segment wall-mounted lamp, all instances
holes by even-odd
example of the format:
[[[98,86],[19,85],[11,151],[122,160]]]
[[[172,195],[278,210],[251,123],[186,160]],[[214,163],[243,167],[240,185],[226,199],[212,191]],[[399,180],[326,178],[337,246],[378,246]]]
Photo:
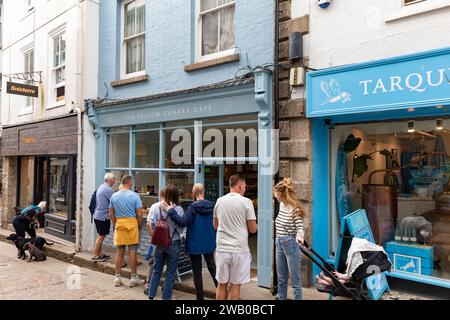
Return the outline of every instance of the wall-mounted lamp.
[[[443,120],[441,119],[437,119],[436,122],[436,130],[440,131],[444,129],[443,122]]]
[[[410,133],[414,133],[415,131],[414,125],[414,121],[408,121],[408,132]]]

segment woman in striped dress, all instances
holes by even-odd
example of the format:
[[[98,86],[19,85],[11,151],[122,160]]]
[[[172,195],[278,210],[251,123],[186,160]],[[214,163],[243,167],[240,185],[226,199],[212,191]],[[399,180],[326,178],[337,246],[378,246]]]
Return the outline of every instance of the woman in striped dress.
[[[304,227],[303,220],[305,212],[296,196],[293,184],[291,179],[285,179],[277,184],[274,189],[274,196],[280,204],[280,209],[275,221],[276,235],[276,264],[278,279],[278,300],[287,300],[287,290],[289,277],[291,278],[291,282],[294,292],[295,300],[302,300],[301,265],[301,252],[297,242],[304,243]]]

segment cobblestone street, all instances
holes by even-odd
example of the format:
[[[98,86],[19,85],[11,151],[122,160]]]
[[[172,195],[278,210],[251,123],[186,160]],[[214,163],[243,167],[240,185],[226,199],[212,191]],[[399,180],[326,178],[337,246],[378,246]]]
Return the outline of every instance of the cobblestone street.
[[[17,252],[15,246],[0,242],[0,300],[44,300],[48,299],[65,300],[144,300],[148,299],[143,292],[143,287],[133,288],[128,287],[129,279],[123,279],[124,285],[118,288],[113,288],[113,277],[109,275],[82,268],[50,258],[43,262],[30,262],[17,260]],[[174,292],[174,299],[189,300],[196,298],[192,295],[184,293]]]

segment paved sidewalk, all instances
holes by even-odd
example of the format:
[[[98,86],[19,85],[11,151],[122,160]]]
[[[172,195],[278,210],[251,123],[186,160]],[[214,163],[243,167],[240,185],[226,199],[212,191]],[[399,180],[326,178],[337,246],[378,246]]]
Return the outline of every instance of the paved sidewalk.
[[[107,274],[86,269],[51,258],[43,262],[29,262],[17,259],[17,252],[15,247],[0,241],[0,300],[45,300],[49,299],[66,300],[148,300],[143,291],[143,287],[131,288],[128,287],[129,279],[123,279],[124,285],[118,288],[113,287],[113,276]],[[174,298],[178,300],[192,300],[196,297],[188,293],[174,292]]]

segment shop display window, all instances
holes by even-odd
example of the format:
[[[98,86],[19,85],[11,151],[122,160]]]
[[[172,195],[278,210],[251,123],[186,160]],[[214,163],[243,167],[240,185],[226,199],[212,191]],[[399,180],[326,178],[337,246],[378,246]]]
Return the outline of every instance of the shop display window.
[[[160,143],[160,135],[159,131],[146,131],[142,132],[136,132],[135,155],[135,168],[159,168],[159,159],[160,151],[159,153]]]
[[[332,236],[330,240],[331,256],[337,251],[340,216],[350,213],[358,209],[365,209],[377,243],[384,246],[393,263],[395,271],[450,280],[450,186],[449,182],[450,168],[450,119],[424,119],[344,125],[336,125],[331,131],[330,157],[331,169],[330,181],[331,189],[330,223]]]
[[[127,131],[123,133],[109,133],[108,154],[108,168],[125,168],[129,167],[130,135]]]

